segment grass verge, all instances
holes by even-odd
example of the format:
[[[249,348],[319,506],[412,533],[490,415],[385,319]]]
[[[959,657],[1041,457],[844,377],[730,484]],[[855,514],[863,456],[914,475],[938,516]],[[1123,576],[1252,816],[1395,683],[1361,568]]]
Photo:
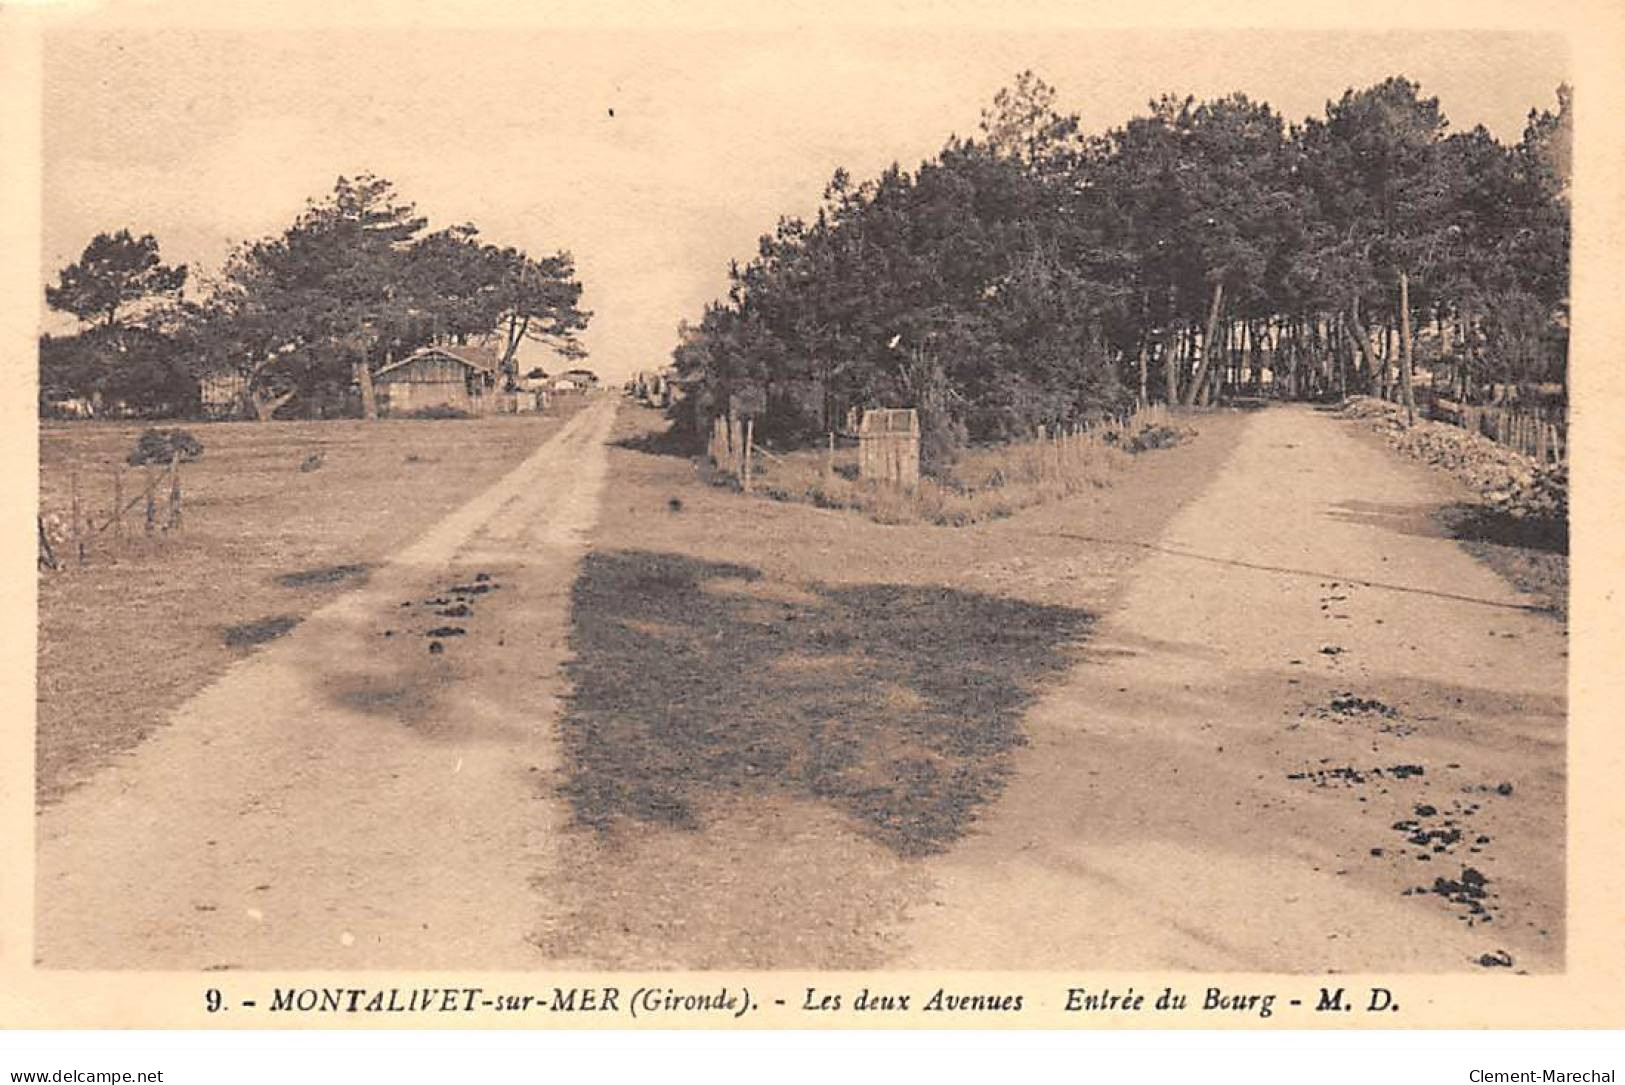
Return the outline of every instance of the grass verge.
[[[976,447],[964,450],[940,478],[925,477],[910,491],[859,480],[856,450],[844,449],[831,458],[826,452],[804,451],[762,458],[753,483],[757,492],[777,500],[807,503],[823,508],[858,510],[883,525],[921,523],[959,527],[1009,517],[1023,509],[1054,502],[1112,485],[1133,455],[1172,446],[1194,435],[1194,430],[1148,425],[1119,443],[1093,439],[1060,445],[1032,443]],[[714,481],[731,482],[731,477],[717,474]]]

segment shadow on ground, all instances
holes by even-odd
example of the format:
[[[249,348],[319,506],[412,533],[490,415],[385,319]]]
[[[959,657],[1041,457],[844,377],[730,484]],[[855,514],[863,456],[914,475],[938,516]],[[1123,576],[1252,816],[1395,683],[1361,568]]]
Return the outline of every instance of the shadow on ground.
[[[1442,506],[1423,503],[1346,502],[1330,509],[1326,515],[1335,520],[1379,527],[1405,535],[1452,539],[1523,592],[1537,597],[1540,601],[1529,608],[1545,610],[1559,617],[1566,617],[1568,589],[1568,526],[1567,521],[1516,516],[1485,504],[1463,502]]]
[[[1503,511],[1476,504],[1457,504],[1438,509],[1437,519],[1451,538],[1522,591],[1543,600],[1549,613],[1563,620],[1567,619],[1569,600],[1569,534],[1567,521],[1515,517]]]
[[[1437,506],[1429,502],[1384,502],[1353,500],[1333,505],[1325,515],[1334,520],[1383,528],[1404,535],[1434,538],[1446,538],[1449,534],[1436,515]]]
[[[679,432],[674,426],[654,431],[620,438],[611,442],[613,447],[654,455],[669,456],[687,459],[699,453],[695,440],[691,435]]]
[[[1465,542],[1477,542],[1566,555],[1569,551],[1569,528],[1566,520],[1518,517],[1496,509],[1472,503],[1458,503],[1438,510],[1437,519],[1452,538]]]
[[[902,856],[939,852],[966,830],[978,806],[996,796],[1022,734],[1019,719],[1043,680],[1078,659],[1072,646],[1095,620],[1088,612],[936,587],[877,584],[837,587],[766,581],[757,569],[663,553],[623,551],[589,554],[573,589],[570,674],[575,689],[561,724],[567,776],[563,789],[579,822],[606,831],[621,817],[681,828],[700,828],[710,801],[754,793],[819,798],[857,818],[864,832]]]
[[[1441,507],[1429,502],[1405,503],[1350,501],[1335,506],[1327,513],[1332,519],[1381,527],[1406,535],[1454,539],[1466,543],[1474,542],[1563,554],[1568,553],[1568,528],[1567,521],[1515,516],[1496,508],[1474,502],[1459,502]]]
[[[249,648],[280,638],[296,627],[302,619],[291,615],[276,615],[225,627],[222,637],[224,643],[230,648]]]
[[[312,568],[279,575],[274,578],[276,585],[286,588],[301,588],[323,586],[352,580],[363,584],[368,575],[376,566],[372,563],[347,563]]]

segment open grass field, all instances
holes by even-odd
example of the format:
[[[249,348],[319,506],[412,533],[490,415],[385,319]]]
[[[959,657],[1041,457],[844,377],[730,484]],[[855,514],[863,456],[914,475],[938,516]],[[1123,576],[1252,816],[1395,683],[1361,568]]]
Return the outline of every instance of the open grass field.
[[[200,424],[187,427],[206,446],[203,458],[182,467],[183,519],[180,530],[146,537],[141,505],[130,512],[122,545],[110,527],[91,542],[84,566],[64,551],[65,568],[40,575],[36,758],[38,799],[47,803],[162,724],[168,712],[262,642],[276,638],[514,465],[556,430],[579,404],[568,400],[546,415],[435,421],[402,420]],[[85,516],[98,526],[109,517],[115,471],[123,468],[126,499],[140,493],[145,472],[123,465],[143,427],[139,423],[46,423],[40,431],[41,512],[68,516],[75,473]],[[168,489],[159,494],[160,522]]]

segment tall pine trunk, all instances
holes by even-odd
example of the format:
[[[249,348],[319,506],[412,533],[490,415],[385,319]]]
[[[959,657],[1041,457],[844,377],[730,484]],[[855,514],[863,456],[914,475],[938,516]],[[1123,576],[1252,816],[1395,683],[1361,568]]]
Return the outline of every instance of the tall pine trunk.
[[[1183,356],[1183,346],[1184,336],[1182,331],[1176,330],[1171,333],[1169,342],[1165,343],[1164,356],[1164,365],[1166,392],[1166,400],[1169,407],[1175,406],[1179,401],[1179,369]]]
[[[1381,387],[1381,395],[1384,400],[1393,400],[1395,391],[1397,363],[1393,329],[1390,318],[1385,317],[1382,324],[1380,357],[1382,362]]]
[[[355,370],[356,378],[360,388],[362,402],[363,416],[366,420],[376,420],[378,416],[375,390],[369,364],[363,359],[356,363]]]
[[[1216,347],[1217,326],[1223,297],[1223,283],[1220,279],[1215,284],[1203,342],[1202,353],[1195,373],[1185,391],[1183,402],[1185,406],[1194,406],[1205,389],[1205,380],[1212,362],[1212,356]]]
[[[1368,393],[1379,391],[1377,364],[1370,346],[1368,330],[1360,319],[1358,298],[1351,305],[1348,313],[1350,334],[1358,351],[1360,360],[1364,368]]]
[[[1399,274],[1400,335],[1399,354],[1401,390],[1409,424],[1414,425],[1416,407],[1414,394],[1413,373],[1412,336],[1408,281],[1408,273],[1402,269]]]

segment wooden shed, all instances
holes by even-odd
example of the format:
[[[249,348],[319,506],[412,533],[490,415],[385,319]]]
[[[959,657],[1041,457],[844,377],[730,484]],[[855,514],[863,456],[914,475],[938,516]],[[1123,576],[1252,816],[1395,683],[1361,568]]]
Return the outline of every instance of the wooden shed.
[[[500,355],[492,348],[456,345],[426,347],[379,370],[374,379],[379,401],[380,413],[399,416],[427,408],[448,407],[476,415],[497,409],[497,391],[500,386]]]
[[[249,383],[242,375],[234,371],[223,370],[204,374],[199,380],[201,414],[207,419],[227,419],[240,417],[246,414],[245,406]]]
[[[911,488],[919,483],[920,427],[916,409],[868,409],[863,414],[859,429],[860,477]]]

